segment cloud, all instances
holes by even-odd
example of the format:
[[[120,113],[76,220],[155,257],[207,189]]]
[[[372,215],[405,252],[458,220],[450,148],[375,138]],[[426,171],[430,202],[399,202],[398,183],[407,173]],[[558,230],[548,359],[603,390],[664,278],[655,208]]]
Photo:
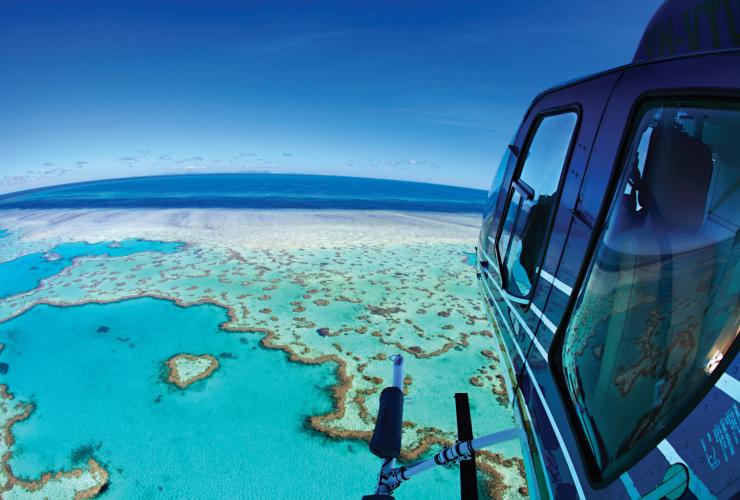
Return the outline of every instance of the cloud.
[[[31,180],[30,176],[20,176],[17,175],[13,176],[4,176],[0,184],[5,185],[15,185],[25,183]]]
[[[188,163],[188,164],[200,162],[204,161],[204,158],[200,156],[195,156],[193,157],[186,158],[182,158],[180,159],[175,161],[175,163],[180,164]]]
[[[357,30],[346,30],[312,29],[280,36],[274,36],[269,40],[266,33],[262,33],[262,39],[258,41],[253,41],[239,49],[239,54],[248,57],[253,61],[266,60],[290,56],[309,50],[315,50],[331,45],[341,44],[351,37],[357,36]]]

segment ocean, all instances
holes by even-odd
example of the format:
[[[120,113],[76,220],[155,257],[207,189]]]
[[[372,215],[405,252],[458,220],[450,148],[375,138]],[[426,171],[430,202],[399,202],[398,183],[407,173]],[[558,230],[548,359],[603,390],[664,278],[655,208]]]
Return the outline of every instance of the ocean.
[[[455,213],[481,213],[486,197],[486,191],[460,187],[413,182],[351,177],[284,174],[194,174],[188,175],[142,177],[98,181],[49,187],[0,196],[0,209],[151,208],[191,208],[332,209],[428,211]]]

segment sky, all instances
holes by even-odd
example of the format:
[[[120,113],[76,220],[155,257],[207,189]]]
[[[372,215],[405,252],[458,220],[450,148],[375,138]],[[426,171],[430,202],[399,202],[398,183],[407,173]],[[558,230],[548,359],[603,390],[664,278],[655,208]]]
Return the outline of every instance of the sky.
[[[146,175],[218,172],[288,172],[404,179],[487,189],[501,156],[535,95],[554,84],[630,62],[648,19],[661,2],[657,0],[595,1],[591,0],[383,1],[203,1],[145,2],[0,0],[0,193],[84,180]]]

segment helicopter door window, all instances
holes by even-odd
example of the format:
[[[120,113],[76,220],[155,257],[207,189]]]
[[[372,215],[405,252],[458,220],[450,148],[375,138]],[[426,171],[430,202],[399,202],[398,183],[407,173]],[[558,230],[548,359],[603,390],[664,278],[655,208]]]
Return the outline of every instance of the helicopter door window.
[[[504,178],[507,171],[513,170],[514,163],[516,162],[516,158],[511,149],[507,148],[498,167],[489,191],[483,217],[480,243],[483,251],[488,255],[494,255],[494,240],[499,221],[503,212],[503,206],[506,197],[507,191],[504,185]],[[516,136],[512,139],[513,143]]]
[[[617,194],[563,338],[562,372],[583,437],[604,481],[615,477],[637,461],[669,433],[682,416],[682,412],[704,396],[719,375],[718,366],[730,361],[740,326],[740,244],[740,141],[740,103],[705,101],[654,101],[641,108]]]
[[[499,236],[497,248],[505,289],[511,296],[523,299],[531,296],[536,270],[540,267],[549,233],[553,214],[556,210],[558,189],[572,141],[578,118],[577,112],[569,111],[542,117],[537,125],[535,134],[529,145],[520,174],[512,184],[509,196],[509,202]]]

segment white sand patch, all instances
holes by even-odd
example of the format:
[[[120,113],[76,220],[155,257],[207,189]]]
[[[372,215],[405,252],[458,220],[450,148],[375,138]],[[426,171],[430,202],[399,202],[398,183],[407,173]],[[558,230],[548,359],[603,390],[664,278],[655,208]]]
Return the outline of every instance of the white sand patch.
[[[168,382],[174,384],[183,389],[195,382],[208,377],[219,367],[218,359],[210,355],[201,355],[179,354],[167,360],[166,365],[169,370],[168,378]]]
[[[341,210],[253,210],[187,209],[121,209],[109,210],[91,209],[87,210],[0,210],[0,228],[20,233],[25,241],[46,240],[99,242],[138,238],[166,241],[177,241],[236,249],[282,249],[351,246],[367,244],[439,243],[471,243],[475,241],[480,227],[480,216],[473,214],[458,214],[418,212]]]

